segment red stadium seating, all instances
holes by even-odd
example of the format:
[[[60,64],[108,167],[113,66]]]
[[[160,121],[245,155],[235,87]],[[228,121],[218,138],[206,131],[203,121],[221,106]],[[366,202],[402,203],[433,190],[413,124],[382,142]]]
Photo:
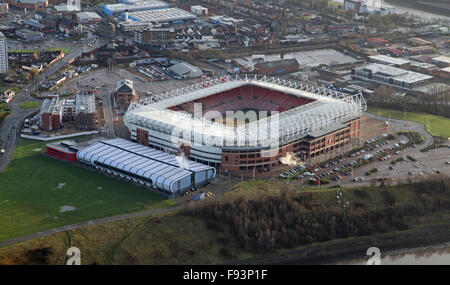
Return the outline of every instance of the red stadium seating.
[[[273,111],[283,112],[296,107],[310,103],[314,101],[308,98],[300,97],[278,91],[251,85],[247,85],[221,92],[213,95],[195,100],[195,101],[203,104],[203,111],[204,113],[210,110],[215,110],[225,115],[226,111],[234,111],[250,109],[272,112]],[[167,109],[174,110],[183,110],[190,113],[194,111],[193,104],[194,102],[188,102],[177,106],[172,106]]]

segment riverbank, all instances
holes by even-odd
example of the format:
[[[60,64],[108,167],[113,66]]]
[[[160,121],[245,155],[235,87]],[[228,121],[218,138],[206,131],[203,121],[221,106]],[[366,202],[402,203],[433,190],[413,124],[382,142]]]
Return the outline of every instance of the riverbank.
[[[446,221],[438,224],[419,226],[413,229],[405,231],[399,231],[369,236],[339,240],[334,240],[324,243],[319,243],[281,253],[272,254],[263,256],[236,261],[231,264],[271,264],[275,265],[288,264],[334,264],[356,259],[366,259],[370,258],[366,254],[368,248],[373,247],[379,247],[382,255],[389,252],[398,250],[432,246],[450,241],[450,221]],[[448,218],[449,213],[442,214]]]
[[[420,0],[384,0],[385,2],[389,4],[393,4],[417,10],[420,10],[425,12],[437,14],[436,17],[443,16],[444,16],[448,17],[450,13],[450,3],[446,3],[438,2],[431,0],[424,1]]]

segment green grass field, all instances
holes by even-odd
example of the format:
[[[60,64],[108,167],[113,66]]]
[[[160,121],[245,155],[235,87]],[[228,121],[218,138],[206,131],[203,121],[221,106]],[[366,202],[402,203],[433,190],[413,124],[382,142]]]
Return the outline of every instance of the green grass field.
[[[9,112],[10,112],[8,107],[6,103],[2,103],[4,104],[0,104],[0,122],[5,118],[8,116]]]
[[[22,139],[14,154],[13,158],[8,168],[0,174],[0,241],[60,226],[102,217],[155,208],[167,207],[175,203],[158,194],[133,185],[72,164],[54,159],[45,155],[45,147],[43,143]],[[72,211],[60,212],[60,206],[71,206],[76,208]]]
[[[67,232],[63,232],[0,249],[0,264],[16,264],[33,262],[28,259],[27,251],[45,248],[50,248],[52,252],[48,260],[50,264],[65,264],[67,247],[74,246],[80,248],[82,258],[81,263],[85,265],[94,263],[99,264],[216,264],[238,259],[249,258],[258,254],[240,248],[237,241],[229,231],[218,231],[206,223],[203,219],[182,215],[177,212],[164,213],[166,214],[141,217],[71,230]],[[344,193],[343,198],[352,204],[357,202],[366,204],[368,210],[385,207],[382,195],[376,189],[366,188],[341,188],[337,189],[323,188],[316,190],[318,188],[301,188],[297,186],[269,181],[255,180],[257,181],[244,181],[233,186],[230,192],[226,193],[222,200],[233,200],[240,197],[251,200],[261,195],[277,196],[286,189],[293,189],[299,191],[312,191],[314,195],[314,202],[329,205],[336,205],[336,196],[339,190]],[[390,193],[397,201],[410,202],[417,199],[414,191],[395,186],[389,188]],[[224,248],[230,254],[223,254]]]
[[[406,120],[418,122],[423,124],[427,126],[426,129],[430,134],[445,137],[450,137],[450,118],[432,115],[424,113],[420,113],[406,112]],[[404,120],[405,116],[404,112],[402,111],[374,108],[368,108],[368,112],[385,117],[389,117],[389,116],[393,119],[397,119]]]
[[[40,103],[38,102],[32,101],[28,101],[26,102],[20,103],[19,106],[20,107],[23,109],[31,109],[38,108],[40,107]]]

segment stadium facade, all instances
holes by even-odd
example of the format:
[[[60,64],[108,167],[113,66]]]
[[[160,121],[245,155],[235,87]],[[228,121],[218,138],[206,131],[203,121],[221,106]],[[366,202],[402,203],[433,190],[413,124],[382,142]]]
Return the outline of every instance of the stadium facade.
[[[292,153],[303,159],[314,157],[336,150],[347,144],[360,135],[361,116],[367,105],[361,95],[350,95],[320,87],[314,87],[298,82],[270,77],[252,76],[224,77],[148,98],[131,104],[124,118],[124,122],[130,131],[132,140],[140,144],[152,147],[159,150],[175,153],[183,151],[186,156],[193,160],[214,167],[219,170],[237,173],[269,170],[280,165],[281,158]]]

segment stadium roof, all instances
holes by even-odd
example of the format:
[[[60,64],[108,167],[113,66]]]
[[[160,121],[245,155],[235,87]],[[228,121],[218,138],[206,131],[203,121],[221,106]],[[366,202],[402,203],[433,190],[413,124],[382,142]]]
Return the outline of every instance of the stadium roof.
[[[182,142],[191,138],[202,138],[200,143],[211,146],[236,147],[267,147],[287,143],[303,137],[314,131],[325,129],[336,124],[350,121],[360,116],[366,105],[361,95],[350,96],[327,88],[312,86],[297,82],[253,75],[245,78],[228,76],[221,79],[216,79],[148,98],[131,104],[124,118],[125,125],[130,129],[136,126],[168,134],[174,141],[178,140]],[[239,125],[235,127],[182,112],[174,111],[167,108],[246,85],[252,85],[296,96],[310,99],[315,102],[307,104],[246,124]],[[263,135],[259,129],[268,127],[267,133]]]
[[[205,165],[183,158],[183,162],[179,162],[180,158],[172,154],[158,150],[119,138],[101,141],[80,150],[77,154],[77,159],[83,162],[96,166],[103,167],[141,179],[145,179],[157,188],[171,192],[178,191],[176,183],[187,177],[189,188],[191,184],[190,178],[192,174],[204,171],[212,171],[212,176],[215,176],[215,168]]]
[[[194,14],[179,8],[169,8],[167,9],[162,9],[145,11],[131,12],[129,14],[129,20],[139,21],[144,22],[167,22],[184,20],[197,18]],[[124,15],[121,16],[124,18]]]

